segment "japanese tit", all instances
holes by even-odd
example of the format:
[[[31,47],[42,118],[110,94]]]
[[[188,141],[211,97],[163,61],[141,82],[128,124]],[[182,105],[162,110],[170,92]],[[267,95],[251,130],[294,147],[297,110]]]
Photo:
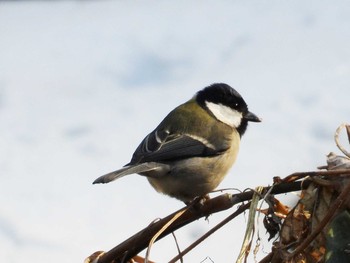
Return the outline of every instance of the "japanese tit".
[[[162,193],[178,199],[187,203],[198,196],[204,196],[216,188],[223,179],[235,161],[239,150],[240,140],[247,128],[248,121],[255,122],[261,121],[256,115],[248,111],[247,105],[239,93],[227,84],[217,83],[209,86],[200,91],[190,100],[171,111],[159,125],[149,134],[143,140],[134,153],[130,162],[120,169],[97,178],[92,184],[108,183],[123,176],[136,173],[146,177],[155,190]]]

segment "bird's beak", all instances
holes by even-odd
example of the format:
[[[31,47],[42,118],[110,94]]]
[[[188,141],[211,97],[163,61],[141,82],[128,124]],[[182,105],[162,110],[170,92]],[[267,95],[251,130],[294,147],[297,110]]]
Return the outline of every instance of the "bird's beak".
[[[245,118],[247,121],[256,122],[260,122],[262,121],[261,118],[260,118],[253,113],[248,111],[244,116],[244,120]]]

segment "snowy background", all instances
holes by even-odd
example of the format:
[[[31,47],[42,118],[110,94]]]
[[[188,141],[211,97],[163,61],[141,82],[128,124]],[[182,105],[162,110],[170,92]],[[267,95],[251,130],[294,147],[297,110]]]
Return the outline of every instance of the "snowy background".
[[[110,249],[157,218],[165,216],[183,206],[182,202],[157,194],[142,176],[130,176],[108,185],[91,185],[94,179],[127,163],[137,145],[162,119],[171,109],[190,98],[198,90],[214,82],[225,82],[236,88],[243,96],[253,112],[263,118],[263,123],[252,123],[242,141],[241,150],[236,164],[220,187],[234,187],[240,189],[270,184],[273,176],[285,176],[293,172],[312,170],[325,163],[325,153],[336,150],[333,140],[333,132],[339,124],[349,120],[350,74],[350,3],[346,1],[157,1],[0,1],[0,259],[5,262],[81,262],[94,251]],[[185,262],[231,262],[237,257],[246,220],[242,217],[222,229],[185,258]],[[209,217],[209,223],[203,219],[176,233],[182,249],[212,227],[228,213]],[[150,258],[160,263],[169,260],[177,251],[171,237],[153,246]],[[263,229],[260,234],[265,237]]]

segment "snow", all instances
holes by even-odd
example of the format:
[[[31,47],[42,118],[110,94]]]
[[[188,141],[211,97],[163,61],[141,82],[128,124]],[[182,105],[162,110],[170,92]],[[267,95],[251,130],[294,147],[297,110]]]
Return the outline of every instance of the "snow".
[[[240,189],[271,184],[273,176],[285,176],[296,171],[314,170],[319,165],[325,164],[325,155],[336,150],[332,135],[338,125],[349,120],[350,70],[350,4],[346,1],[198,1],[173,2],[140,1],[0,1],[0,258],[7,262],[20,262],[35,258],[36,262],[81,262],[94,251],[110,249],[157,218],[165,216],[183,206],[179,201],[157,194],[141,176],[130,176],[108,185],[91,185],[94,179],[127,163],[137,145],[162,119],[171,109],[193,96],[196,91],[214,82],[225,82],[235,87],[247,101],[250,110],[263,119],[263,123],[251,123],[243,139],[239,157],[234,167],[220,187],[234,187]],[[215,234],[185,258],[185,262],[199,262],[208,257],[215,262],[233,261],[237,256],[246,220],[242,217]],[[208,222],[201,219],[177,233],[181,249],[215,225],[225,215],[213,215]],[[176,253],[175,243],[169,238],[153,246],[151,259],[163,263]]]

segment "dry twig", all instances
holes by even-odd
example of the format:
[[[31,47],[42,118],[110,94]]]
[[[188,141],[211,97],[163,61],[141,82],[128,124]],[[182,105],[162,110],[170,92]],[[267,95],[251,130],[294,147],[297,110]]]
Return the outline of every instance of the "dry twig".
[[[236,217],[241,214],[250,207],[250,202],[247,203],[241,206],[233,213],[227,217],[222,221],[207,232],[179,254],[175,257],[168,262],[170,263],[174,263],[185,255],[202,242],[212,234]]]
[[[255,229],[255,218],[256,212],[263,188],[264,187],[257,187],[257,188],[252,198],[251,205],[249,210],[249,214],[247,226],[244,238],[240,252],[238,258],[236,262],[240,263],[247,258],[248,255],[251,247],[251,244],[253,237]]]
[[[337,128],[334,136],[335,142],[337,146],[343,153],[345,155],[350,158],[350,153],[340,144],[339,137],[340,131],[344,128],[346,128],[349,144],[350,142],[350,125],[348,124],[343,123]]]

